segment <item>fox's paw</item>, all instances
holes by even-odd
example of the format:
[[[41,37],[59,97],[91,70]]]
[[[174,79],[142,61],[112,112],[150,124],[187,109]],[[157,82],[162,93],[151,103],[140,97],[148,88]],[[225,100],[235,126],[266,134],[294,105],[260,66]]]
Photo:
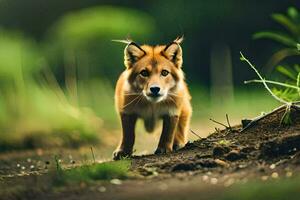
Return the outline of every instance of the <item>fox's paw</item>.
[[[180,145],[176,144],[173,144],[173,150],[176,151],[180,149],[181,148]]]
[[[118,150],[114,151],[113,156],[113,160],[118,160],[130,157],[132,153],[127,152],[121,149],[116,149]]]
[[[172,149],[168,148],[166,148],[158,147],[155,152],[154,154],[164,154],[172,152]]]
[[[173,151],[176,151],[184,147],[185,146],[182,142],[182,144],[178,143],[174,143],[173,146]]]

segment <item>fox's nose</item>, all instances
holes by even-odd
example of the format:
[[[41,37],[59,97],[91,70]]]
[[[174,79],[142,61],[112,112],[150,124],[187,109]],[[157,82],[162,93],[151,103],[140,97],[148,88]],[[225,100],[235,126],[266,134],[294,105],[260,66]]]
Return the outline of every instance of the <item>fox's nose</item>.
[[[158,96],[160,89],[160,87],[155,86],[151,86],[153,87],[150,87],[151,94],[155,96]]]

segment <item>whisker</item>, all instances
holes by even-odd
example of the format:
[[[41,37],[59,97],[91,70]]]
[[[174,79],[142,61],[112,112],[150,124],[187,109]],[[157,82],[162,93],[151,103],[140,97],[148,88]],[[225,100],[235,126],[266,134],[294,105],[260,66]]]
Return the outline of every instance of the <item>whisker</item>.
[[[125,92],[124,95],[140,95],[142,93],[140,92]]]
[[[141,93],[130,93],[126,94],[126,93],[123,95],[128,96],[141,95]]]
[[[170,100],[176,105],[177,105],[175,100],[170,96]]]
[[[134,106],[140,102],[143,97],[142,95],[138,96],[140,97],[137,102],[136,102]]]
[[[140,95],[136,97],[131,101],[125,105],[124,104],[123,109],[134,102],[134,101],[138,99],[141,95]]]

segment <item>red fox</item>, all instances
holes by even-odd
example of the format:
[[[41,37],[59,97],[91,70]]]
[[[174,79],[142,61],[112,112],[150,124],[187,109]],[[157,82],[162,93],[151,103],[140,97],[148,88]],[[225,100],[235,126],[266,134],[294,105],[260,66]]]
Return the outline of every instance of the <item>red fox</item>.
[[[154,154],[164,154],[180,148],[186,144],[190,120],[192,113],[192,108],[190,102],[191,98],[186,82],[185,84],[184,74],[182,70],[182,49],[180,45],[183,39],[181,36],[167,45],[160,45],[154,46],[144,45],[140,46],[134,42],[128,41],[127,45],[124,51],[124,62],[126,69],[120,76],[117,82],[115,92],[115,104],[117,112],[120,116],[122,128],[122,138],[120,144],[114,153],[113,158],[117,160],[123,157],[131,156],[133,149],[135,138],[135,127],[137,119],[143,119],[146,132],[151,132],[155,129],[158,120],[163,120],[163,124],[162,131],[157,149]]]

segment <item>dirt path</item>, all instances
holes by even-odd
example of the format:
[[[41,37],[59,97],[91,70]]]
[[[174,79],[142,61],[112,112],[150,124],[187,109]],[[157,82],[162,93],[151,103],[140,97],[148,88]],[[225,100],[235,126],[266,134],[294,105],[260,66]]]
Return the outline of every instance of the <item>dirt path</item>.
[[[300,112],[292,109],[291,118],[294,124],[290,126],[279,126],[284,109],[280,109],[275,113],[261,120],[252,127],[241,133],[241,126],[229,128],[215,133],[210,136],[186,145],[186,147],[172,154],[160,155],[137,156],[132,158],[132,165],[130,170],[132,178],[122,181],[99,181],[91,183],[85,183],[75,184],[53,189],[47,182],[51,179],[51,174],[47,173],[45,163],[20,176],[19,171],[19,166],[10,167],[9,163],[16,162],[13,155],[7,160],[0,156],[1,167],[0,174],[2,178],[1,182],[2,194],[0,198],[9,199],[90,199],[94,198],[101,199],[213,199],[225,199],[228,190],[233,187],[255,181],[262,182],[273,180],[282,180],[297,176],[300,171]],[[65,167],[77,165],[82,163],[65,163]],[[73,153],[63,151],[64,156]],[[9,171],[12,176],[6,176]],[[44,157],[46,162],[48,153]],[[75,158],[66,158],[71,161]],[[31,162],[35,159],[31,156]]]

